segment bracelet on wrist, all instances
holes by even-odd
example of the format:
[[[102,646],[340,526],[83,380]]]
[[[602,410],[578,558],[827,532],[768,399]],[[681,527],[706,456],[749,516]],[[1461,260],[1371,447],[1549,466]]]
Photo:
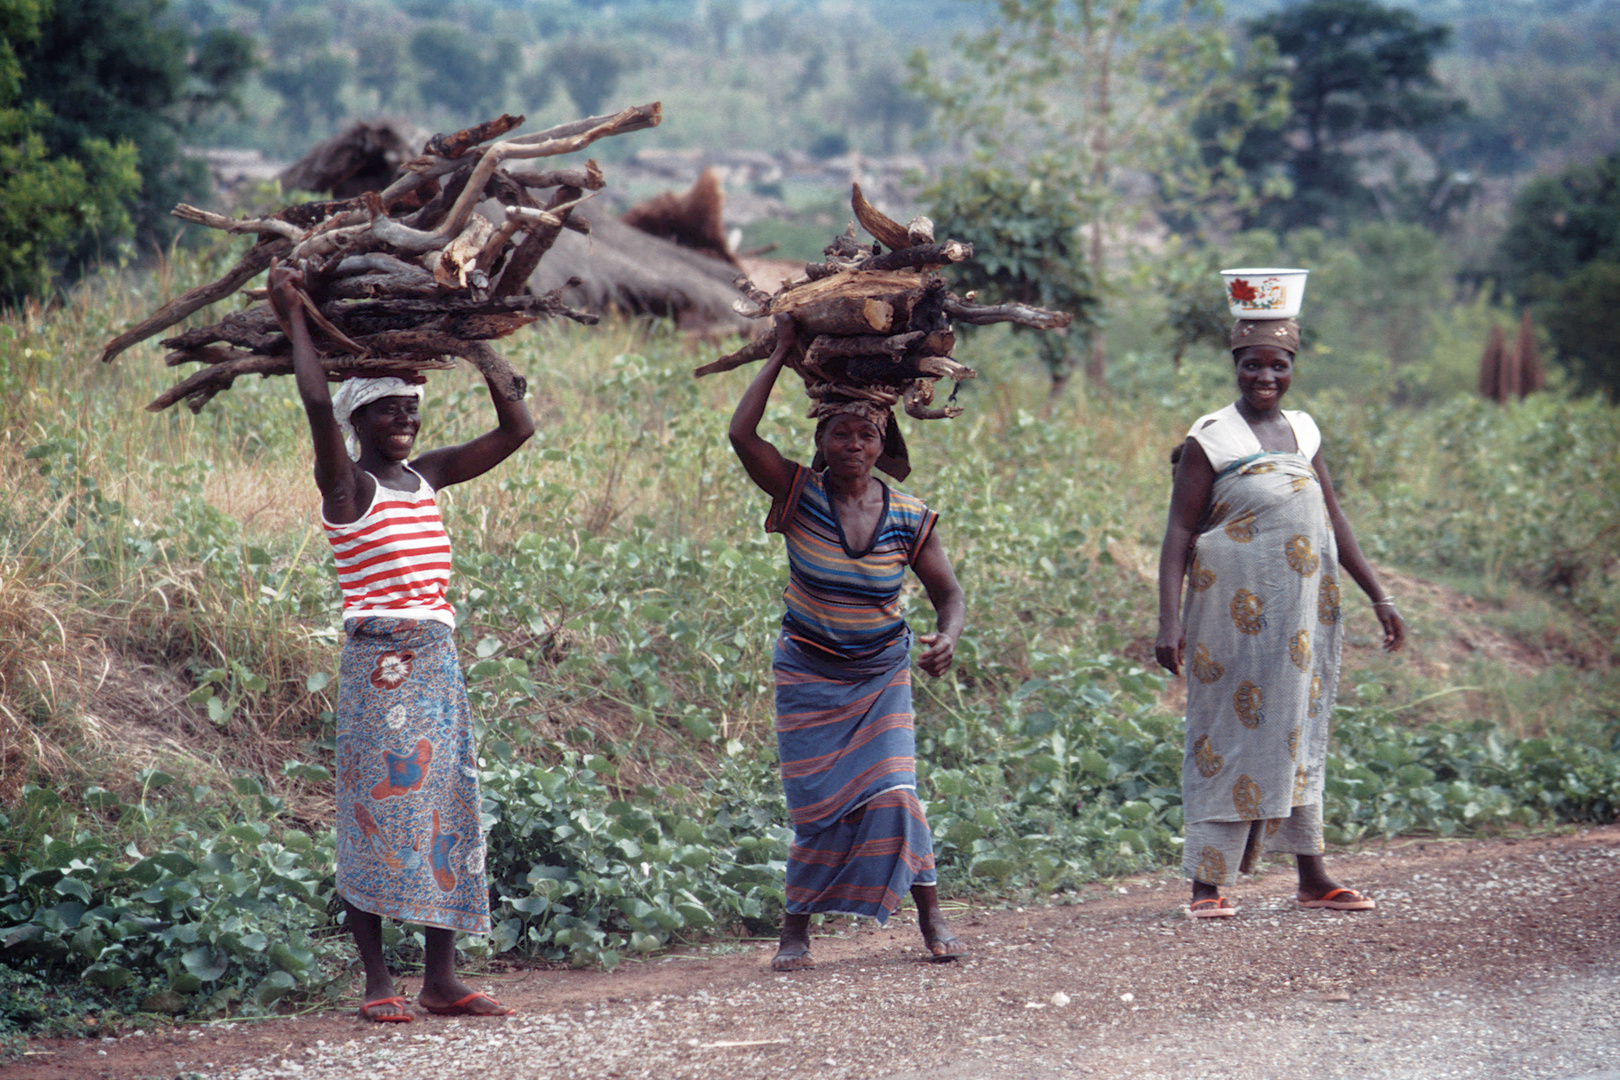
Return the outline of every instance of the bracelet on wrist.
[[[1374,607],[1382,607],[1386,606],[1392,608],[1396,606],[1396,599],[1392,596],[1386,596],[1372,602]]]

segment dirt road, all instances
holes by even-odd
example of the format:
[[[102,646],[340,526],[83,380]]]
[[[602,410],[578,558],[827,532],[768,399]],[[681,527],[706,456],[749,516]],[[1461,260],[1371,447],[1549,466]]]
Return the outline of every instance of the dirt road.
[[[1168,876],[1135,879],[1048,906],[959,910],[954,921],[974,955],[950,966],[921,962],[914,923],[899,916],[885,929],[845,922],[815,940],[816,970],[786,976],[768,971],[769,945],[731,946],[623,965],[617,972],[536,971],[480,981],[521,1012],[512,1018],[476,1021],[424,1017],[386,1029],[340,1014],[175,1030],[102,1041],[40,1043],[25,1061],[0,1066],[7,1080],[358,1078],[759,1078],[1005,1080],[1087,1077],[1266,1079],[1285,1077],[1435,1080],[1620,1080],[1620,827],[1604,827],[1544,839],[1401,843],[1329,859],[1337,876],[1379,898],[1378,911],[1355,914],[1296,909],[1290,871],[1279,862],[1232,891],[1238,918],[1193,922],[1182,916],[1184,882]]]

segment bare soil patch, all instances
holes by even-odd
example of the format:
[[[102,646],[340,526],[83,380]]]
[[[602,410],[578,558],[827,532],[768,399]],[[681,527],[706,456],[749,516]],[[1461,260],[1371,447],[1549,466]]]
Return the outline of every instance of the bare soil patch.
[[[1544,837],[1461,841],[1400,841],[1330,858],[1335,874],[1380,899],[1377,912],[1300,911],[1294,903],[1292,869],[1278,860],[1231,891],[1239,917],[1195,922],[1184,917],[1185,883],[1167,873],[1124,880],[1048,906],[957,909],[953,923],[973,955],[950,966],[923,963],[914,921],[899,915],[886,929],[851,920],[822,928],[814,942],[816,969],[785,976],[769,972],[770,943],[722,944],[624,965],[617,971],[528,970],[475,979],[520,1011],[514,1018],[475,1021],[421,1016],[414,1023],[385,1028],[360,1022],[348,1011],[230,1025],[186,1026],[113,1040],[45,1041],[4,1071],[13,1080],[129,1080],[199,1076],[228,1078],[482,1075],[490,1077],[937,1077],[979,1080],[1081,1076],[1274,1077],[1298,1067],[1297,1075],[1515,1079],[1587,1076],[1620,1062],[1620,1027],[1612,1006],[1620,986],[1620,825]]]

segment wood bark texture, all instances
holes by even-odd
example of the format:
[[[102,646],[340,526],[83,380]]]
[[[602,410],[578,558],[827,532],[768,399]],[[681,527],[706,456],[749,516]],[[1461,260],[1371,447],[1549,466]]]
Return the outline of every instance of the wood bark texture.
[[[524,396],[527,382],[489,344],[540,318],[561,317],[592,325],[598,318],[564,304],[560,289],[537,296],[527,293],[527,280],[563,229],[589,232],[570,212],[606,183],[596,161],[546,170],[509,170],[508,164],[576,152],[603,138],[657,126],[662,106],[652,103],[523,135],[512,135],[524,117],[503,116],[458,132],[434,136],[388,187],[348,199],[299,204],[256,218],[232,218],[182,204],[173,213],[184,221],[256,239],[234,268],[213,282],[194,288],[108,341],[99,357],[105,362],[240,290],[279,259],[303,269],[303,302],[311,335],[329,377],[335,380],[380,372],[407,373],[453,367],[457,356],[483,373],[499,393],[514,401]],[[169,366],[197,363],[203,366],[156,398],[147,408],[160,411],[182,401],[196,411],[243,376],[291,374],[291,346],[260,289],[243,292],[251,306],[163,340]],[[473,209],[490,197],[508,209],[504,224],[494,225]],[[542,202],[534,192],[552,191]]]
[[[855,183],[850,199],[856,220],[877,243],[862,244],[853,228],[832,240],[824,250],[825,262],[806,265],[804,276],[785,282],[775,294],[766,293],[744,278],[737,283],[747,296],[735,308],[753,319],[788,315],[793,321],[794,343],[784,359],[800,376],[812,402],[810,416],[823,416],[841,401],[859,401],[891,409],[900,405],[915,419],[948,419],[963,413],[956,404],[933,405],[935,385],[941,377],[959,383],[978,374],[951,356],[957,342],[951,320],[977,325],[1003,321],[1051,331],[1069,326],[1072,315],[1018,304],[982,305],[951,294],[939,270],[973,257],[973,246],[955,239],[935,239],[933,222],[918,216],[903,226],[873,205]],[[774,354],[778,343],[775,326],[740,349],[694,369],[698,377],[734,369]]]

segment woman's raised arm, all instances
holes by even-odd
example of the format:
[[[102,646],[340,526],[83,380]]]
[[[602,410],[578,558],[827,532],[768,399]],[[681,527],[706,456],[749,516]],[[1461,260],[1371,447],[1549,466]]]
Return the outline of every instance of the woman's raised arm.
[[[785,499],[790,495],[796,466],[782,455],[774,445],[759,435],[757,429],[788,352],[796,338],[791,315],[778,314],[774,322],[777,343],[772,353],[743,394],[732,416],[728,432],[730,443],[753,481],[774,499]]]
[[[509,400],[489,381],[490,396],[497,416],[497,427],[465,443],[436,449],[424,453],[411,462],[412,466],[436,490],[469,480],[492,469],[521,447],[535,432],[535,424],[525,402]]]
[[[311,430],[314,453],[314,477],[323,498],[323,511],[332,521],[349,521],[358,516],[358,510],[345,517],[345,510],[358,504],[359,471],[349,456],[342,431],[334,415],[328,381],[308,332],[300,289],[304,280],[301,271],[276,263],[270,269],[268,279],[269,300],[280,325],[292,344],[296,383]]]

